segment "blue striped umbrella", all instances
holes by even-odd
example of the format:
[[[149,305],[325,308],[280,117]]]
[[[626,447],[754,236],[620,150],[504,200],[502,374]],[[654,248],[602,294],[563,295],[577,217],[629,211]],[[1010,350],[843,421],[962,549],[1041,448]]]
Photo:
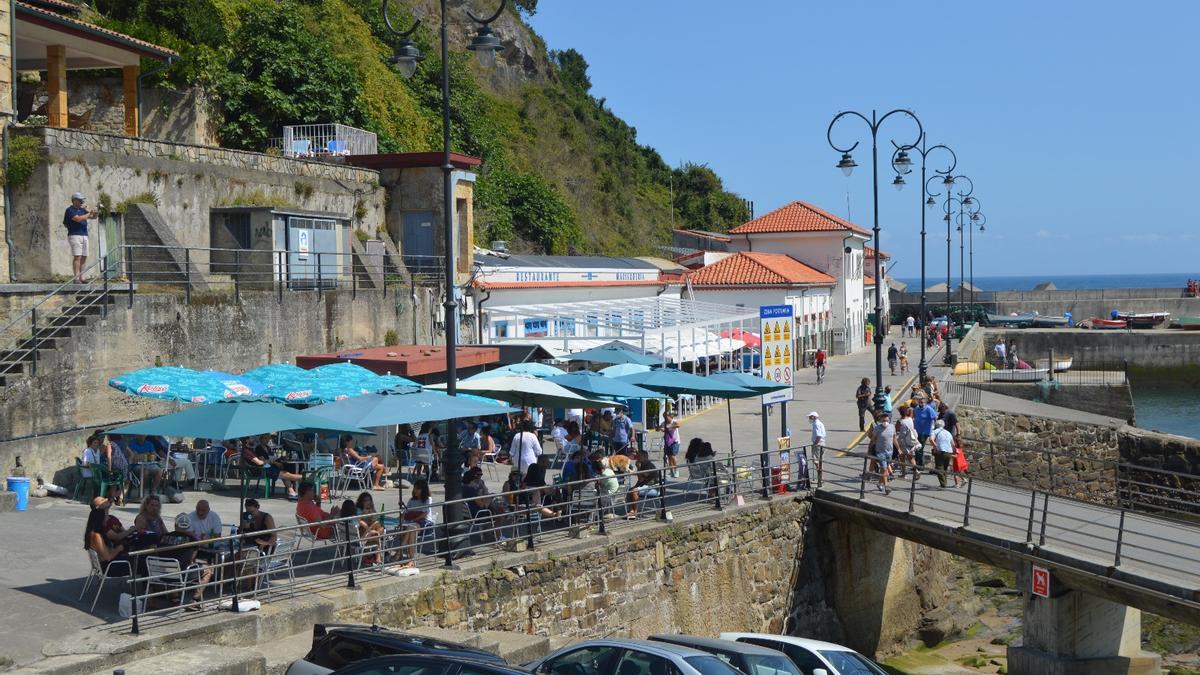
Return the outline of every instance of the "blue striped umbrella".
[[[194,403],[205,403],[238,398],[246,395],[239,390],[235,391],[217,379],[206,374],[188,368],[169,366],[162,366],[142,369],[120,375],[109,380],[109,386],[132,395],[163,400],[173,400]]]
[[[267,385],[252,378],[220,371],[206,370],[203,374],[215,379],[238,396],[247,397],[259,397],[266,391]]]

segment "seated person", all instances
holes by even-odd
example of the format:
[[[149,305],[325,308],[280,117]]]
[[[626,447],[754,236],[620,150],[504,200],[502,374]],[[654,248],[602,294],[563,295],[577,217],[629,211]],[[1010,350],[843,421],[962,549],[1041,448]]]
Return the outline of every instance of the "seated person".
[[[131,438],[126,437],[126,447],[129,451],[132,463],[139,464],[141,469],[145,472],[147,487],[153,492],[157,492],[160,488],[164,473],[162,467],[165,466],[160,460],[154,444],[144,434]]]
[[[140,533],[145,533],[153,535],[155,543],[168,532],[161,515],[161,499],[156,495],[146,495],[142,502],[138,514],[135,518],[134,527]]]
[[[189,514],[190,527],[189,532],[196,540],[202,540],[219,538],[222,534],[222,523],[218,514],[211,510],[208,500],[200,499],[196,504],[195,510]]]
[[[638,451],[636,463],[637,479],[635,485],[631,488],[627,496],[627,519],[636,519],[638,515],[639,500],[652,499],[659,497],[659,487],[661,480],[661,475],[649,457],[647,451]]]
[[[317,502],[315,484],[306,481],[299,484],[296,515],[309,523],[311,532],[318,540],[326,540],[333,537],[332,524],[321,525],[320,523],[338,517],[339,509],[335,507],[332,511],[328,513],[322,510]]]
[[[505,501],[511,506],[517,504],[517,494],[511,494],[516,493],[522,489],[523,476],[514,468],[510,473],[508,478],[501,488],[502,492],[505,493]]]
[[[413,547],[418,533],[422,528],[435,526],[435,517],[431,508],[432,504],[432,499],[428,481],[419,479],[414,482],[410,498],[405,504],[401,527],[401,540],[402,546],[398,559],[407,561],[405,567],[412,566],[414,555]]]
[[[274,457],[273,451],[269,443],[269,435],[264,435],[258,444],[252,447],[248,444],[244,444],[241,455],[243,464],[247,469],[249,476],[255,477],[254,472],[258,471],[269,480],[280,479],[287,489],[288,499],[296,499],[295,485],[303,478],[298,474],[282,470],[283,463],[281,459]]]
[[[357,522],[359,535],[366,543],[378,545],[382,551],[384,543],[383,538],[387,532],[382,519],[376,511],[371,493],[365,491],[360,493],[355,503],[356,513],[359,517]]]
[[[476,516],[481,509],[488,509],[494,518],[499,518],[501,523],[506,523],[509,509],[507,504],[501,497],[490,495],[482,477],[482,468],[474,467],[464,472],[462,487],[463,498],[468,500],[467,505],[472,517]]]
[[[103,568],[107,571],[110,563],[118,560],[127,561],[127,552],[125,542],[113,543],[105,536],[108,513],[112,503],[107,497],[98,497],[93,498],[85,530],[83,544],[85,550],[95,550]]]
[[[277,537],[276,533],[268,531],[276,529],[276,525],[271,514],[261,510],[259,502],[253,498],[245,499],[244,505],[245,511],[242,515],[241,528],[243,539],[247,544],[252,544],[264,552],[268,552],[274,547]]]
[[[611,502],[612,498],[618,493],[621,487],[620,481],[617,479],[615,471],[609,466],[604,464],[598,457],[593,457],[591,460],[593,474],[597,476],[596,487],[599,496]],[[611,516],[614,514],[606,514],[606,516]]]
[[[357,466],[372,475],[373,490],[383,490],[381,482],[386,472],[385,465],[377,455],[361,453],[355,449],[353,436],[343,435],[340,441],[341,446],[340,451],[343,458],[343,463]]]
[[[180,451],[172,451],[170,443],[163,436],[151,436],[148,440],[154,444],[156,453],[165,467],[165,475],[170,476],[176,471],[182,471],[185,481],[193,481],[196,477],[195,469],[186,452]]]
[[[174,558],[179,564],[180,570],[186,570],[194,566],[197,570],[195,577],[197,581],[197,585],[192,594],[193,603],[199,603],[203,598],[204,590],[213,577],[213,568],[197,563],[198,546],[193,546],[163,553],[165,557]],[[197,540],[190,533],[193,526],[188,515],[182,513],[177,515],[174,521],[174,530],[162,537],[159,543],[160,547],[176,546],[193,543]],[[200,610],[199,604],[190,604],[187,609],[191,611]]]
[[[547,498],[553,495],[555,490],[548,488],[545,478],[547,460],[542,456],[539,461],[531,465],[523,481],[523,488],[536,488],[533,492],[523,495],[522,502],[526,504],[532,503],[539,509],[542,516],[548,518],[558,517],[562,513],[546,506]]]
[[[124,542],[133,530],[125,528],[119,519],[114,515],[112,515],[110,510],[106,510],[106,517],[103,530],[103,534],[108,542],[113,545]],[[111,484],[108,489],[107,499],[112,506],[123,502],[123,488],[118,484]]]

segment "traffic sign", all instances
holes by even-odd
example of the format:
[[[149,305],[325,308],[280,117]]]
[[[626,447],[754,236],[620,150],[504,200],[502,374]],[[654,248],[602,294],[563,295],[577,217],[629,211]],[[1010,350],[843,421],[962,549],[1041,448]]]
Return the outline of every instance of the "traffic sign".
[[[1031,591],[1033,595],[1049,598],[1050,574],[1048,569],[1034,565],[1032,568],[1032,587]]]
[[[762,363],[761,371],[762,377],[772,382],[789,385],[789,388],[762,395],[762,404],[767,405],[793,400],[792,377],[794,366],[794,353],[792,339],[794,332],[794,318],[793,307],[789,305],[769,305],[760,307],[760,327]]]

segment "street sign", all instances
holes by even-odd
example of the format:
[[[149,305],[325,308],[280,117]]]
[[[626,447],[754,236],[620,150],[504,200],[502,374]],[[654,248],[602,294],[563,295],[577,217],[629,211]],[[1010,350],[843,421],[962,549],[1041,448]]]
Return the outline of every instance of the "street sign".
[[[1049,598],[1050,574],[1048,569],[1034,565],[1032,568],[1032,588],[1031,590],[1033,595]]]
[[[762,361],[761,366],[761,376],[772,382],[789,385],[789,388],[762,395],[762,404],[767,405],[793,400],[792,382],[795,361],[793,352],[794,318],[792,305],[771,305],[760,307],[760,329]]]

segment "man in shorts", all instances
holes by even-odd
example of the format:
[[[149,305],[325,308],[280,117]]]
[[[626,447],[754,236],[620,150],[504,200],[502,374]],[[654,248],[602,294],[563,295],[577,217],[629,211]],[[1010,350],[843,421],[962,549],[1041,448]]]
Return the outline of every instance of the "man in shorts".
[[[67,230],[67,237],[73,259],[74,283],[83,283],[83,273],[85,269],[88,250],[88,220],[96,217],[96,210],[89,210],[84,207],[85,198],[81,193],[77,192],[71,196],[71,206],[67,207],[62,221]]]
[[[890,420],[890,416],[886,413],[880,412],[876,417],[876,423],[871,429],[871,445],[872,455],[878,466],[878,472],[879,476],[878,489],[886,495],[891,493],[888,481],[892,459],[896,448],[895,429]]]

